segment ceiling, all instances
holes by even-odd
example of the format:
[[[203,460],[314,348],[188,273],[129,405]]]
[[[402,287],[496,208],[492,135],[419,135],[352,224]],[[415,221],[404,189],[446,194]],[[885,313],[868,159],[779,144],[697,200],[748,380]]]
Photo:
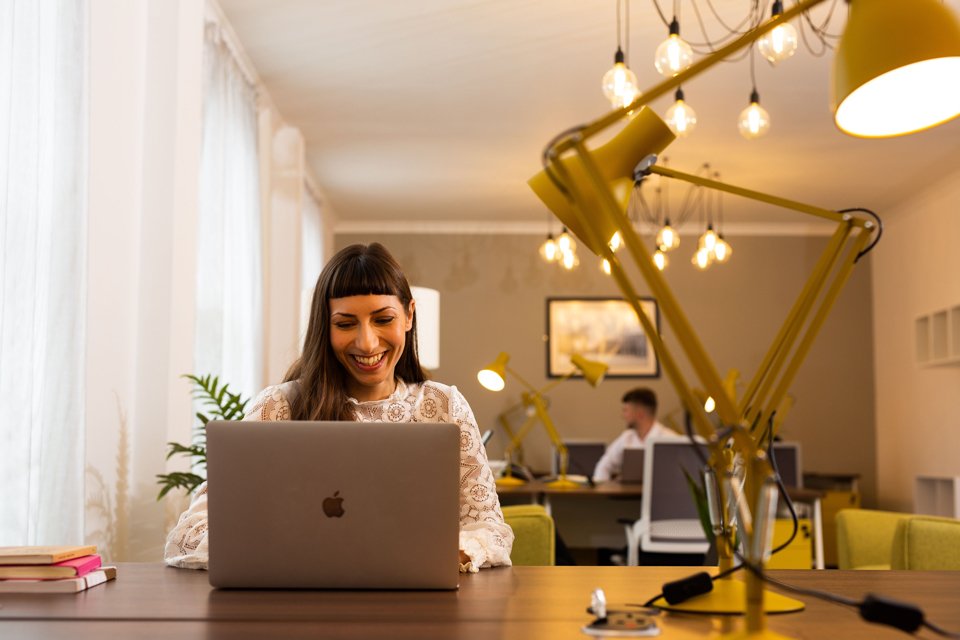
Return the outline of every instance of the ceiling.
[[[600,92],[600,78],[611,65],[616,44],[614,0],[364,0],[218,0],[284,118],[304,132],[309,165],[341,222],[356,225],[423,223],[546,223],[546,211],[525,184],[538,171],[541,148],[557,132],[600,116],[610,108]],[[750,95],[749,60],[718,65],[683,87],[700,120],[694,134],[671,145],[666,152],[672,167],[693,172],[706,161],[728,182],[834,209],[864,205],[881,213],[956,166],[960,120],[914,136],[885,140],[854,140],[835,129],[829,107],[830,52],[816,58],[802,45],[794,57],[774,68],[758,56],[755,70],[762,104],[771,114],[772,128],[766,137],[749,142],[738,135],[735,122]],[[646,89],[661,78],[652,67],[653,51],[667,34],[651,0],[632,1],[629,63]],[[724,206],[731,223],[806,223],[805,216],[730,198]],[[726,22],[735,23],[748,11],[749,0],[711,0]],[[681,0],[682,34],[699,40],[691,0]],[[705,0],[695,2],[713,38],[722,34]],[[840,0],[830,30],[840,32],[847,12]],[[662,115],[672,99],[662,98],[651,105]],[[829,0],[813,16],[820,20],[830,8]],[[956,11],[960,0],[947,1]]]

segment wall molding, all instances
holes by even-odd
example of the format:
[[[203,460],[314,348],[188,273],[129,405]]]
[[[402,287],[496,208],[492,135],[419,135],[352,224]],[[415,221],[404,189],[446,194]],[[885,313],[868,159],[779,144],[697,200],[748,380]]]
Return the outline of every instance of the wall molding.
[[[471,220],[351,220],[337,219],[334,228],[334,234],[392,234],[437,235],[545,235],[546,226],[543,221],[493,221]],[[833,223],[812,221],[801,223],[725,223],[723,230],[725,237],[764,236],[791,236],[810,237],[830,236],[835,230]],[[682,236],[697,236],[701,231],[697,225],[687,224],[679,231]],[[560,223],[554,223],[554,233],[559,232]]]

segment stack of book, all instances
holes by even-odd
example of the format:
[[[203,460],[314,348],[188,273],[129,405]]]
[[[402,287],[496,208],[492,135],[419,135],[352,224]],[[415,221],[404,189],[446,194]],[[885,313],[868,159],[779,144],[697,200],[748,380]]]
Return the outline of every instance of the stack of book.
[[[76,593],[116,578],[116,567],[102,565],[101,557],[97,555],[95,546],[27,546],[23,547],[0,547],[0,593]]]

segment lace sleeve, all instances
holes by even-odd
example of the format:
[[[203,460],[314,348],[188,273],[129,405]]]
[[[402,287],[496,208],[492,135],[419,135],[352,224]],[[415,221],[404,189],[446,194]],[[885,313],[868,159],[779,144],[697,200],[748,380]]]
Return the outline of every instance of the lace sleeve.
[[[464,567],[464,571],[475,572],[480,568],[511,564],[510,555],[514,538],[513,530],[504,522],[493,476],[490,469],[475,418],[469,405],[461,393],[454,386],[451,399],[451,420],[460,427],[460,547],[471,560]]]
[[[167,564],[174,567],[190,569],[207,569],[208,556],[207,543],[207,485],[205,481],[198,489],[188,509],[182,513],[177,524],[167,537],[164,552],[164,559]]]
[[[167,564],[174,567],[192,569],[207,569],[208,559],[207,488],[205,481],[197,490],[188,509],[181,515],[177,524],[167,536],[164,552],[164,559]],[[255,398],[252,409],[245,416],[244,420],[267,421],[285,420],[290,418],[289,402],[279,386],[273,386],[265,389]]]

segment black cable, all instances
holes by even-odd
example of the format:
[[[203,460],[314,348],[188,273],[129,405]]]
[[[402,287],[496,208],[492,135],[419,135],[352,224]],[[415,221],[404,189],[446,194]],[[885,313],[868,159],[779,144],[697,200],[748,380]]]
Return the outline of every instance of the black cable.
[[[956,638],[960,639],[960,633],[948,631],[931,622],[924,620],[922,623],[922,625],[935,633],[944,637],[951,638]]]
[[[744,567],[743,563],[732,567],[711,577],[711,581],[714,582],[719,579],[724,578],[738,571]],[[642,605],[638,605],[646,608],[653,607],[653,603],[664,596],[663,591],[647,601]],[[629,606],[635,606],[634,604]]]

